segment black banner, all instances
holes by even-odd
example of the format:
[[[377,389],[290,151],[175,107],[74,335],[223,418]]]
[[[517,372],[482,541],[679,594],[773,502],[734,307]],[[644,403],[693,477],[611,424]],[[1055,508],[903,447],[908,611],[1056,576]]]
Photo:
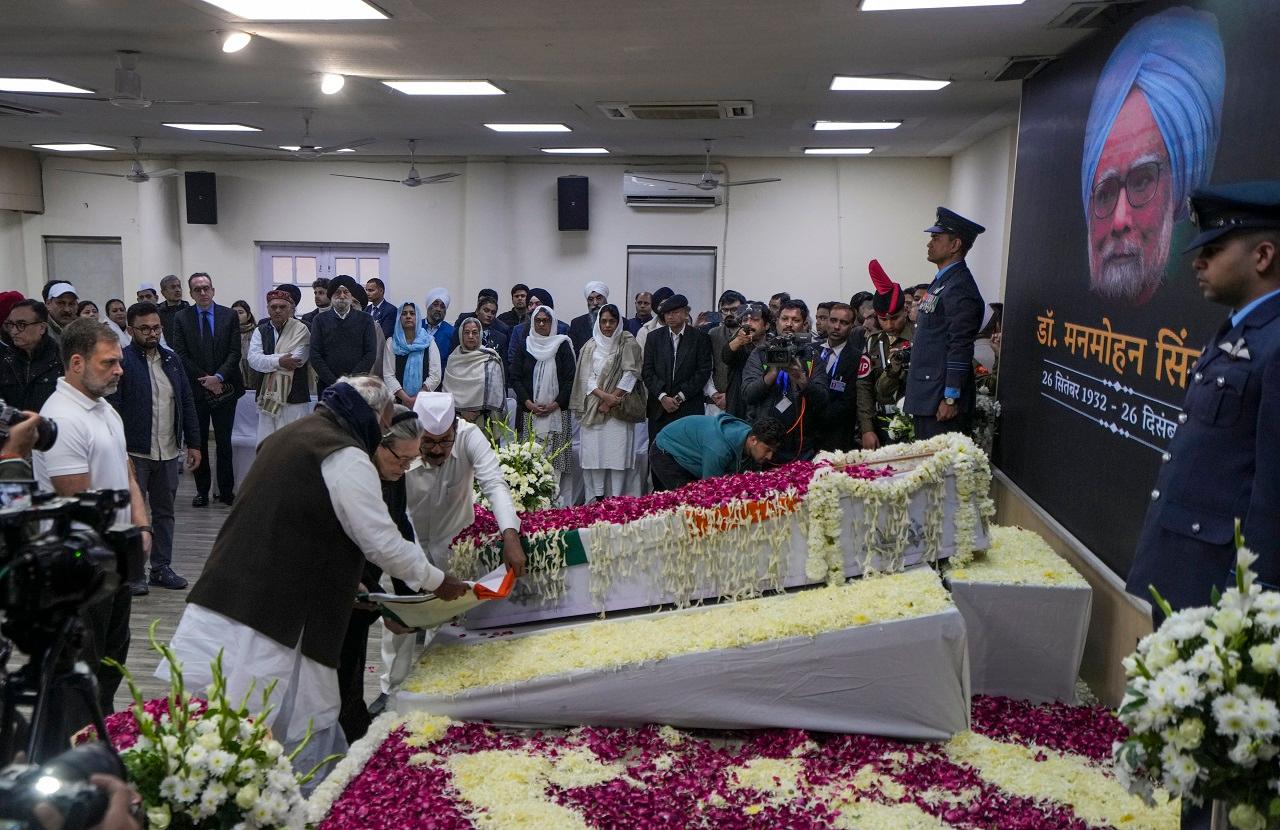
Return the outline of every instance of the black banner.
[[[1280,140],[1275,123],[1280,110],[1280,5],[1270,0],[1220,0],[1187,4],[1149,3],[1112,29],[1100,33],[1025,84],[1021,109],[1000,373],[1001,433],[995,458],[999,467],[1123,577],[1128,571],[1158,467],[1180,423],[1189,368],[1230,310],[1202,299],[1190,254],[1181,253],[1194,233],[1186,211],[1186,197],[1200,185],[1280,177]]]

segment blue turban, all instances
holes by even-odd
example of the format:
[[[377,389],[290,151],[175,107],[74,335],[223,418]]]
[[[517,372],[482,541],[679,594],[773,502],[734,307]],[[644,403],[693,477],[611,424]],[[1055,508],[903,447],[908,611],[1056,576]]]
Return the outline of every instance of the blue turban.
[[[1082,195],[1087,222],[1091,193],[1100,156],[1115,120],[1131,88],[1142,90],[1163,138],[1170,159],[1175,221],[1187,216],[1187,196],[1209,180],[1219,136],[1225,83],[1225,58],[1214,15],[1182,6],[1146,18],[1134,25],[1112,52],[1099,78],[1086,125],[1082,169]]]

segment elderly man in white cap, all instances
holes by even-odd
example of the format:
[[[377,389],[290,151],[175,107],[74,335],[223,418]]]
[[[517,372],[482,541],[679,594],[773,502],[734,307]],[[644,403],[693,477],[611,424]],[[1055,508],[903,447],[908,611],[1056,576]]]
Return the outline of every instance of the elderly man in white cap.
[[[408,512],[419,540],[432,563],[445,571],[451,563],[453,538],[474,522],[473,482],[478,481],[501,531],[504,562],[519,576],[524,574],[525,556],[519,533],[520,526],[514,502],[493,448],[479,427],[457,417],[453,398],[449,393],[423,392],[415,399],[414,408],[423,426],[419,457],[405,475]],[[382,657],[386,670],[380,678],[383,696],[407,675],[413,663],[415,636],[392,634],[384,629],[382,640]],[[381,699],[369,709],[375,713],[385,701]]]
[[[605,283],[598,281],[592,281],[585,284],[583,291],[587,306],[587,313],[574,318],[570,323],[569,337],[574,348],[575,354],[579,353],[586,342],[592,338],[596,317],[600,309],[607,301],[609,294],[609,288]]]
[[[451,301],[449,292],[444,287],[435,287],[429,291],[425,297],[423,327],[435,340],[441,359],[441,371],[446,367],[449,355],[453,347],[454,326],[446,321],[445,317]]]
[[[154,283],[147,282],[140,283],[136,292],[137,302],[147,302],[155,304],[159,304],[159,296],[158,291]]]
[[[79,300],[75,287],[69,281],[48,281],[41,289],[48,315],[47,333],[61,346],[62,329],[77,318],[77,308]]]

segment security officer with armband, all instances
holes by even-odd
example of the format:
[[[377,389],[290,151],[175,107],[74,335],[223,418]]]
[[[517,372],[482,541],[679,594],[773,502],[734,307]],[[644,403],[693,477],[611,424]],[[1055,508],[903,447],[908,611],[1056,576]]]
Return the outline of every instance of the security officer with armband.
[[[1210,604],[1212,590],[1234,584],[1234,525],[1238,519],[1246,545],[1260,557],[1253,567],[1265,589],[1280,587],[1280,180],[1217,186],[1196,191],[1191,197],[1191,215],[1200,232],[1186,250],[1199,250],[1192,264],[1203,296],[1232,310],[1194,365],[1176,434],[1164,456],[1126,587],[1132,594],[1149,599],[1152,585],[1174,610]],[[1153,615],[1158,625],[1163,614],[1153,606]]]
[[[980,329],[985,307],[981,295],[964,259],[977,237],[985,228],[944,207],[937,207],[935,224],[924,231],[930,234],[926,256],[938,269],[920,305],[907,384],[904,408],[914,419],[916,439],[926,439],[950,431],[968,432],[975,396],[972,364],[974,343]]]
[[[911,357],[911,342],[900,335],[908,322],[904,290],[891,280],[878,261],[873,259],[867,268],[877,291],[873,300],[879,330],[869,336],[858,368],[857,391],[857,410],[862,449],[875,449],[892,442],[885,429],[884,419],[897,415],[897,404],[904,394]]]

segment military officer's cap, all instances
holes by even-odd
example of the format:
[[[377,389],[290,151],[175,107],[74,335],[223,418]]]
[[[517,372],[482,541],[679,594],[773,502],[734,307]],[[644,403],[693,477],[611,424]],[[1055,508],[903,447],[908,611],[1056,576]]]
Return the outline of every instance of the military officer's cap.
[[[1233,231],[1260,229],[1280,229],[1280,179],[1237,183],[1203,188],[1195,191],[1189,199],[1190,217],[1200,231],[1183,253],[1195,250]]]
[[[936,220],[934,225],[925,229],[925,233],[945,233],[953,235],[961,239],[967,245],[972,245],[978,235],[986,230],[984,226],[965,218],[947,208],[939,206],[936,212]]]

